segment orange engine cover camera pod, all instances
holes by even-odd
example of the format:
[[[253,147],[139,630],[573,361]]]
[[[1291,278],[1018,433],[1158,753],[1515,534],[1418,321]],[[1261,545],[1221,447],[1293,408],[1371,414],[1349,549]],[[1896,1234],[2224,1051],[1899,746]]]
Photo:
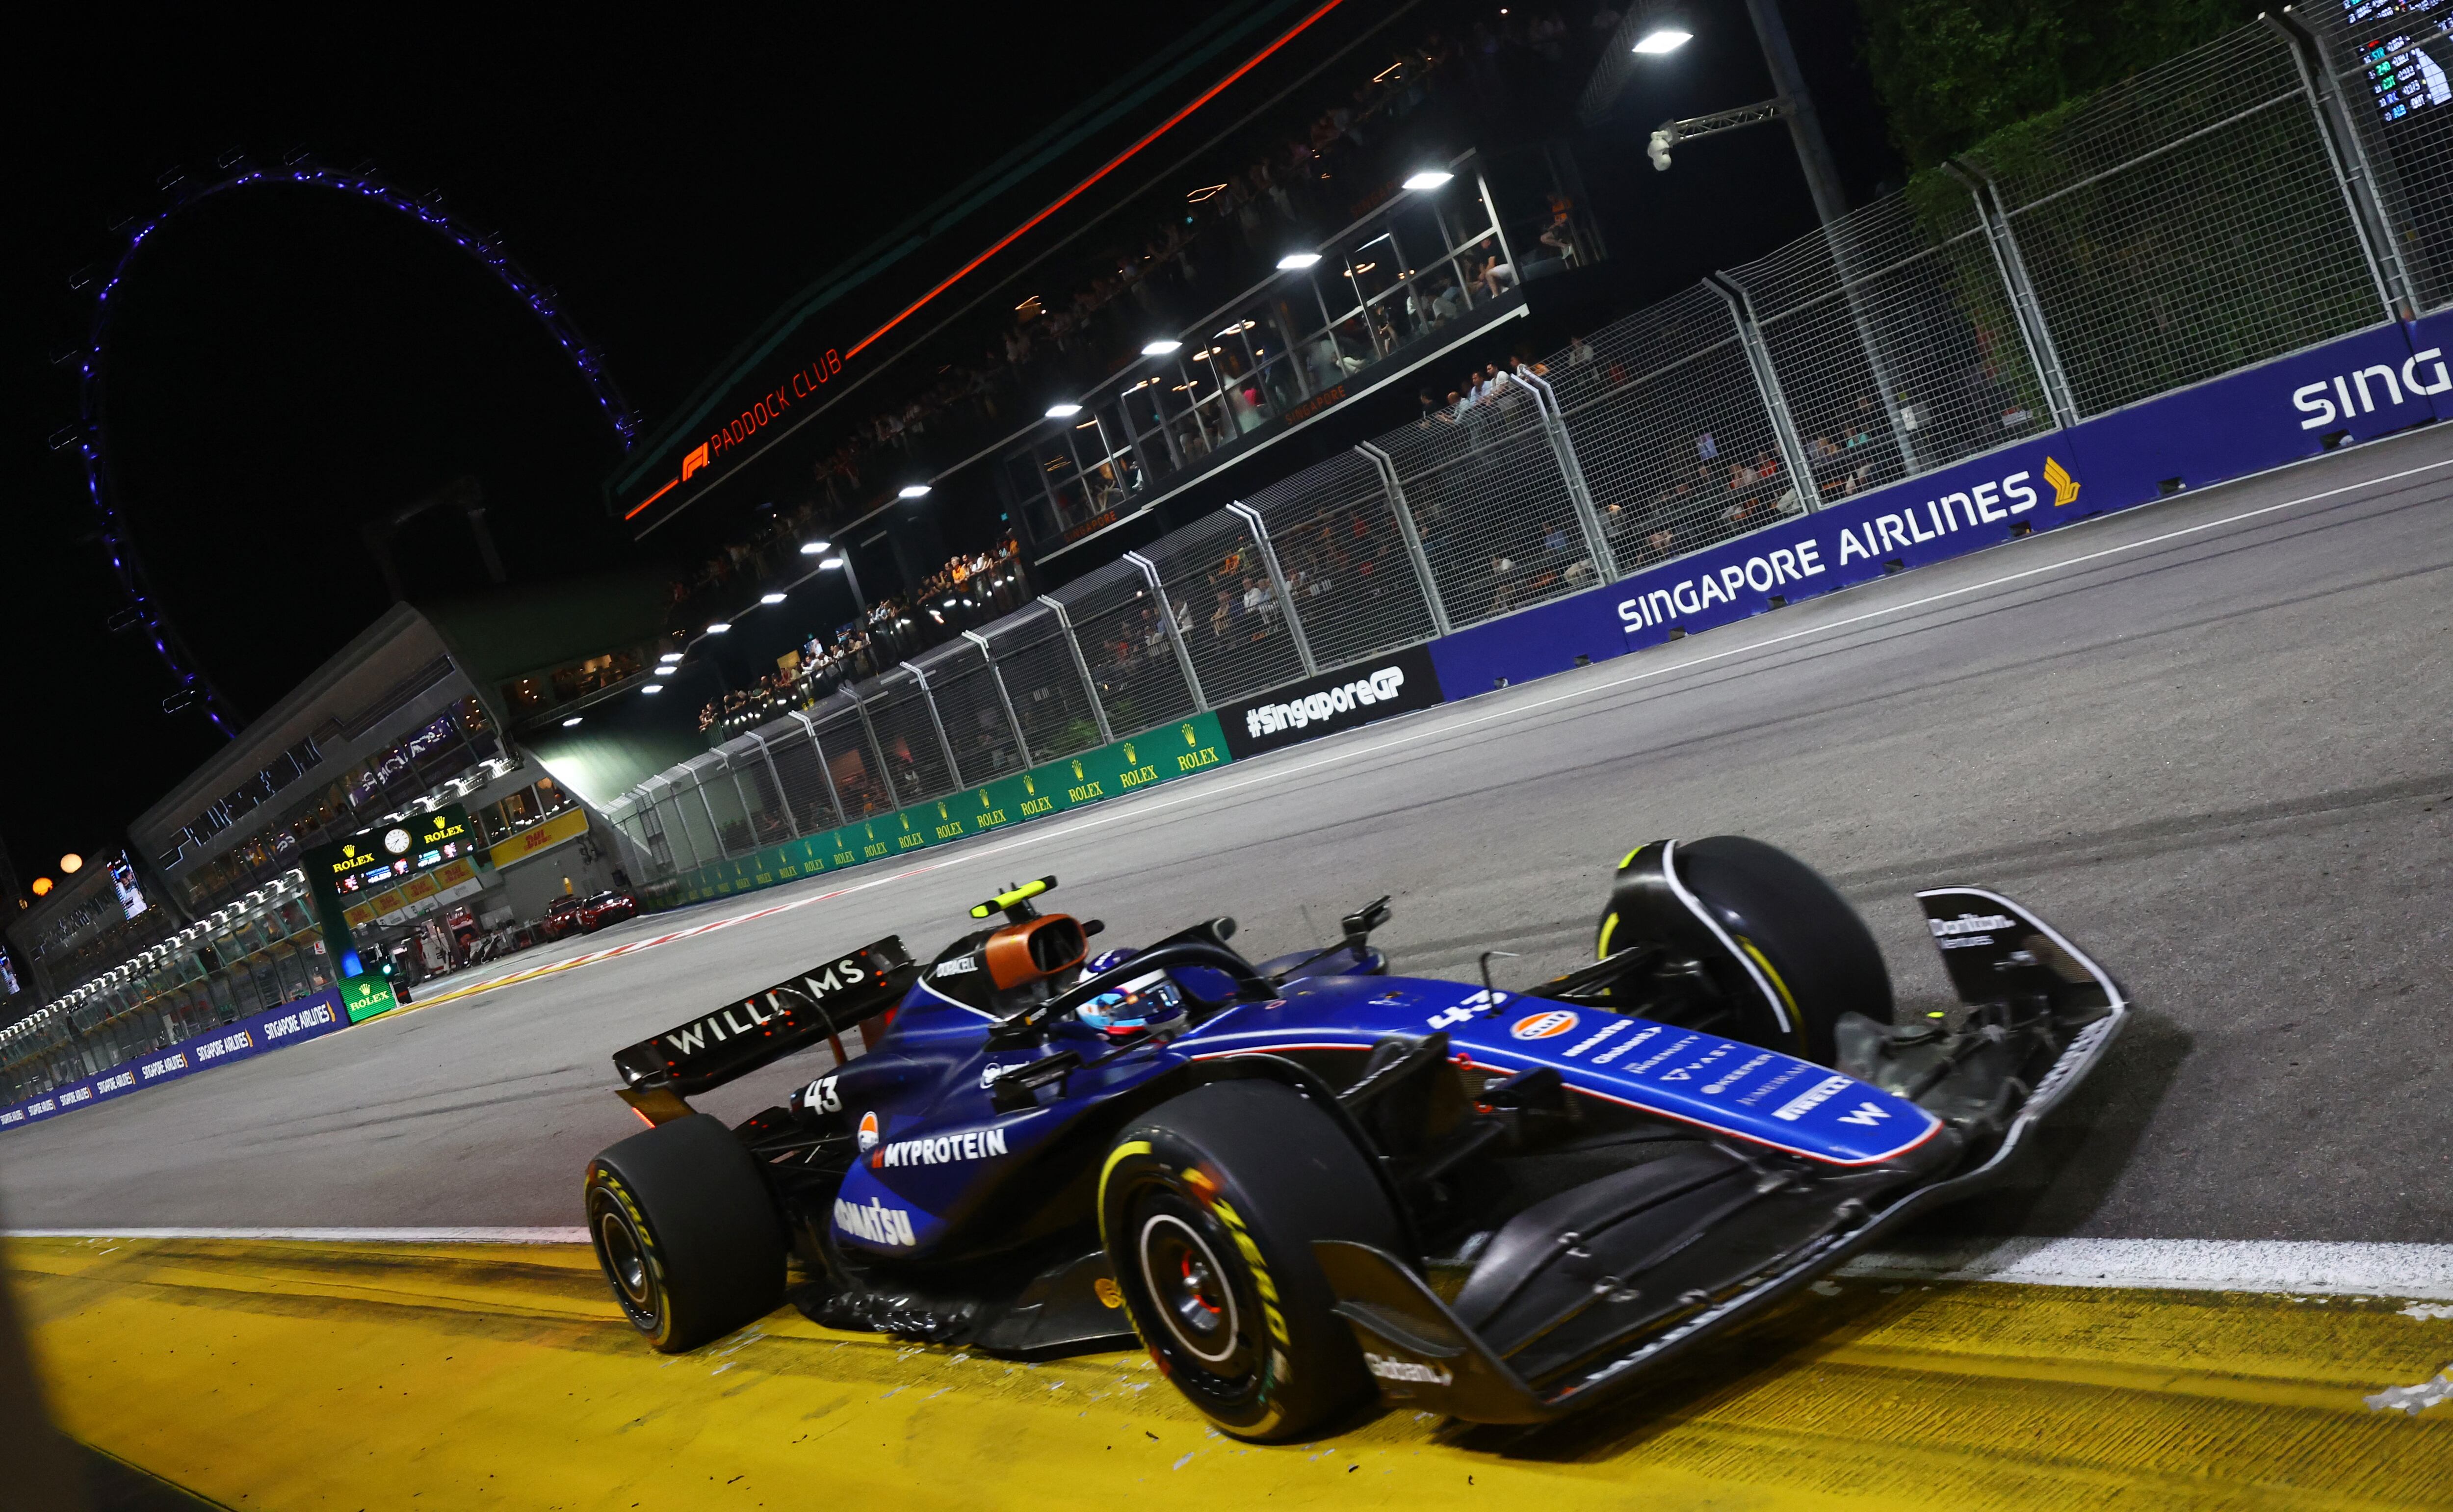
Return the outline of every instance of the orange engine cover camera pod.
[[[1081,965],[1087,954],[1087,936],[1079,922],[1069,915],[1052,914],[1007,925],[992,933],[985,947],[985,962],[996,989],[1008,990]]]

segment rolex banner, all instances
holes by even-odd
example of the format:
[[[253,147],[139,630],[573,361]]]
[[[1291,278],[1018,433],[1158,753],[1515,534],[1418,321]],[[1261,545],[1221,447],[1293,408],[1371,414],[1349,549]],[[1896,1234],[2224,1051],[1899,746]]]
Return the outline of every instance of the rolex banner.
[[[1251,701],[1220,709],[1218,717],[1229,753],[1236,761],[1398,714],[1436,707],[1446,700],[1428,648],[1418,647],[1368,659],[1334,672],[1266,693]]]
[[[1109,745],[786,844],[762,848],[749,856],[708,865],[642,890],[649,907],[665,907],[763,887],[907,854],[1116,797],[1224,764],[1229,760],[1215,713],[1203,712]]]

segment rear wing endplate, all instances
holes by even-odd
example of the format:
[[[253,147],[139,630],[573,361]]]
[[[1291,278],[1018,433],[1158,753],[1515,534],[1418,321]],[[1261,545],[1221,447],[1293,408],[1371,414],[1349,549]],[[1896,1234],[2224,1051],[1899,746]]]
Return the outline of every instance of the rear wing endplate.
[[[630,1094],[667,1093],[679,1098],[711,1089],[895,1008],[920,974],[896,935],[887,937],[850,953],[827,960],[776,984],[618,1051],[612,1059]]]

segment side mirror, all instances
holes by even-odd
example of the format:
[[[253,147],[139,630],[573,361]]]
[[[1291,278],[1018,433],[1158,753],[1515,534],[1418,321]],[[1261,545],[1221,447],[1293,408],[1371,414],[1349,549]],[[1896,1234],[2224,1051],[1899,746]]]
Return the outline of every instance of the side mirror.
[[[1359,954],[1367,944],[1369,936],[1377,928],[1385,925],[1392,916],[1389,896],[1385,895],[1356,911],[1343,918],[1341,924],[1344,943]]]

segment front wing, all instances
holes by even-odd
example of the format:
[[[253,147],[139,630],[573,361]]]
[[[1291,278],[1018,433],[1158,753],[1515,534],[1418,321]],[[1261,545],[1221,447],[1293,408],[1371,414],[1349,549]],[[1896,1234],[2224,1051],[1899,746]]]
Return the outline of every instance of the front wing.
[[[1476,1422],[1528,1423],[1549,1421],[1581,1409],[1776,1304],[1912,1219],[1998,1184],[2042,1121],[2095,1068],[2131,1014],[2125,995],[2113,978],[2054,930],[2013,903],[1985,889],[1954,886],[1919,894],[1952,978],[1964,999],[2004,990],[2004,977],[2036,979],[2058,966],[2065,983],[2083,977],[2104,1011],[2076,1030],[1983,1161],[1967,1169],[1902,1193],[1858,1222],[1806,1242],[1716,1295],[1687,1297],[1692,1306],[1668,1321],[1636,1328],[1566,1372],[1533,1383],[1456,1314],[1412,1267],[1378,1247],[1340,1241],[1315,1242],[1314,1253],[1385,1398]],[[1970,932],[1987,920],[1999,924],[1998,939]]]

